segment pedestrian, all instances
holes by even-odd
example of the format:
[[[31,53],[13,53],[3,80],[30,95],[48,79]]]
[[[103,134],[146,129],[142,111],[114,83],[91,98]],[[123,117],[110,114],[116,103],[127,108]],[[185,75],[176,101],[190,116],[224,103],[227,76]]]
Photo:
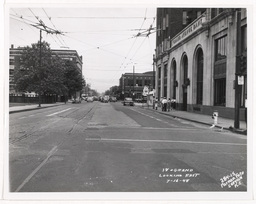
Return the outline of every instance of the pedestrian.
[[[158,107],[158,100],[159,99],[155,98],[155,105],[154,103],[155,106],[154,107],[156,111]]]
[[[169,98],[167,102],[167,109],[169,113],[171,106],[171,99]]]
[[[172,99],[171,102],[171,110],[175,109],[176,107],[176,99]]]
[[[166,111],[167,109],[167,100],[165,96],[162,101],[162,111]]]

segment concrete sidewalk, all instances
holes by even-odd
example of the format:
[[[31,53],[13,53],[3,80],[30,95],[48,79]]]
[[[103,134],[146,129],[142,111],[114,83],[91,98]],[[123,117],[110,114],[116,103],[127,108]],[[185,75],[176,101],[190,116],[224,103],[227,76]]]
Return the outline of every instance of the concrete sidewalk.
[[[185,120],[202,124],[207,125],[211,127],[212,126],[214,122],[212,118],[212,116],[208,115],[194,113],[185,111],[175,110],[170,110],[170,112],[163,112],[159,106],[158,109],[158,110],[153,109],[152,106],[142,105],[140,105],[143,109],[152,111],[156,111],[159,113],[170,116],[171,117],[177,118]],[[234,120],[220,117],[218,117],[218,121],[216,126],[214,127],[232,131],[238,133],[246,135],[247,133],[247,127],[245,121],[240,121],[240,127],[239,129],[235,129],[234,126]]]
[[[21,106],[15,106],[9,107],[9,114],[14,113],[20,112],[33,110],[46,108],[56,106],[63,105],[66,103],[56,102],[58,103],[50,104],[41,104],[41,107],[38,107],[38,104],[25,105]]]

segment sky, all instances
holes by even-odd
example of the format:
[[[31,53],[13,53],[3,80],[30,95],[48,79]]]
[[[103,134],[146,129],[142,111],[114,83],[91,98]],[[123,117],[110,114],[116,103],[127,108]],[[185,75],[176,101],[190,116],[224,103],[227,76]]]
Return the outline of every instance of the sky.
[[[59,7],[25,7],[21,8],[12,6],[9,10],[9,48],[13,43],[14,47],[23,46],[28,46],[39,41],[39,30],[33,26],[42,21],[46,26],[62,32],[59,35],[53,34],[42,33],[42,40],[48,42],[52,49],[65,49],[76,50],[78,54],[83,56],[83,73],[86,83],[90,84],[92,89],[94,89],[101,93],[107,90],[112,86],[119,85],[119,79],[123,73],[132,73],[134,68],[136,73],[141,73],[153,70],[153,56],[155,48],[156,35],[153,31],[149,36],[141,35],[137,33],[146,33],[151,25],[154,29],[156,25],[156,7],[145,8],[141,7],[96,7],[71,8]]]

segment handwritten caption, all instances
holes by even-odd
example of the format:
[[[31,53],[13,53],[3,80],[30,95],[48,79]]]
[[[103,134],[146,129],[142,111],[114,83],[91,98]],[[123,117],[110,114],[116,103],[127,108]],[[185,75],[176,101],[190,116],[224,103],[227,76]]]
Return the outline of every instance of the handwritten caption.
[[[163,178],[166,179],[166,183],[189,183],[191,180],[192,179],[200,176],[200,173],[198,173],[194,172],[194,169],[187,169],[169,168],[163,168],[161,173],[159,174],[159,178]]]
[[[228,175],[227,175],[220,179],[221,183],[221,188],[227,187],[229,188],[233,187],[238,188],[241,184],[242,186],[242,181],[244,173],[244,171],[242,171],[238,173],[235,173],[233,170],[233,172]]]

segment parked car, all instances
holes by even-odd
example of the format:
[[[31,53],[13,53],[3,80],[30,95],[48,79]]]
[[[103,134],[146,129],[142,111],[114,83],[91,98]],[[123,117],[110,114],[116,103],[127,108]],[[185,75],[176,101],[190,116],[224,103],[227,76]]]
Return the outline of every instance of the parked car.
[[[134,106],[134,102],[133,102],[132,98],[125,98],[123,102],[124,107],[126,105]]]
[[[92,97],[88,97],[87,100],[87,102],[93,102],[94,100],[94,98]]]

